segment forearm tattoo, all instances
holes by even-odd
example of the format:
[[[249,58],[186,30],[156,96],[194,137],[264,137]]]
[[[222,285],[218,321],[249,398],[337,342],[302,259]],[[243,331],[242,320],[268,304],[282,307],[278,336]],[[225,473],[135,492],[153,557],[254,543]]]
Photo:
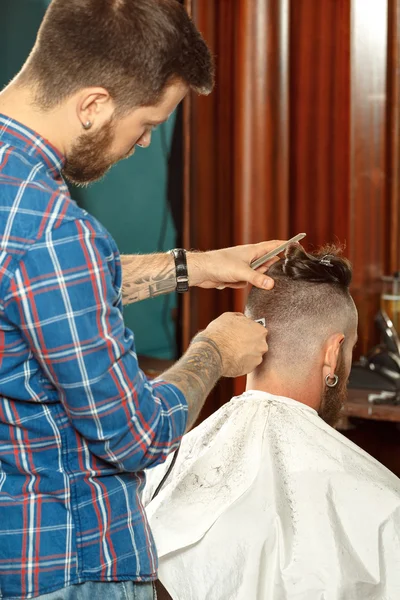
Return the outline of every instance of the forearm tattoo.
[[[162,376],[162,379],[177,386],[184,394],[188,404],[188,430],[194,424],[208,396],[221,376],[222,372],[222,356],[215,342],[205,336],[198,335],[193,341],[186,354],[182,357],[180,361]]]
[[[159,267],[160,270],[148,267],[149,273],[138,277],[138,270],[136,261],[129,262],[128,260],[122,260],[123,272],[123,278],[122,297],[124,305],[155,297],[172,292],[176,290],[176,276],[175,267],[170,265]]]

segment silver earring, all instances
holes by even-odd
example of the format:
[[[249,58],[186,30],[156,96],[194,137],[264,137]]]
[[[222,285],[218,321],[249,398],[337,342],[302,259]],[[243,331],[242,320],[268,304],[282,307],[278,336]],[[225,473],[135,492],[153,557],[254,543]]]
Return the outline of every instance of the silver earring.
[[[92,126],[92,123],[89,119],[86,123],[82,124],[82,125],[85,130],[89,130]]]
[[[330,374],[326,376],[325,381],[327,387],[332,388],[336,387],[337,383],[338,385],[339,378],[335,373],[332,377]]]

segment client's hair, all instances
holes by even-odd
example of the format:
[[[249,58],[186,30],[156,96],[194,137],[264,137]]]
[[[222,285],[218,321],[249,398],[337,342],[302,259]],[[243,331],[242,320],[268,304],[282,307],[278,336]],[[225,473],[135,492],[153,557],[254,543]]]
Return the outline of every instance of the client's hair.
[[[269,351],[263,364],[289,363],[295,367],[318,351],[325,339],[333,333],[342,332],[346,335],[356,318],[356,310],[349,291],[352,275],[351,265],[347,259],[341,256],[341,248],[336,246],[326,246],[314,253],[308,253],[299,245],[293,245],[286,251],[286,256],[271,267],[267,273],[275,280],[275,287],[270,291],[253,288],[250,292],[246,307],[246,315],[253,319],[265,318],[268,331]]]

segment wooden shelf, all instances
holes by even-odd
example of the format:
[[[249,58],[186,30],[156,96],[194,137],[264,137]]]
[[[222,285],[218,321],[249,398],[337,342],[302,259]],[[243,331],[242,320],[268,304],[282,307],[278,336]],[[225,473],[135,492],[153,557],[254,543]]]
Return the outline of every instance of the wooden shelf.
[[[371,393],[377,393],[376,390],[361,390],[349,389],[348,394],[348,399],[344,407],[342,414],[346,417],[356,417],[370,420],[394,422],[400,422],[400,406],[396,406],[389,404],[382,404],[378,405],[368,402],[368,395]]]

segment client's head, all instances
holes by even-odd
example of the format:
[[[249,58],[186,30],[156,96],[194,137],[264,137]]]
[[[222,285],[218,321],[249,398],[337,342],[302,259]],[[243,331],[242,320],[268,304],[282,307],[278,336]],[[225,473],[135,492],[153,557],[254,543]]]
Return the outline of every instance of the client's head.
[[[288,248],[285,259],[281,259],[270,268],[268,273],[276,281],[273,290],[269,291],[252,288],[246,306],[246,315],[253,319],[265,318],[269,333],[268,338],[269,350],[262,364],[248,378],[247,388],[264,390],[279,395],[287,396],[314,407],[323,419],[331,425],[335,424],[346,396],[347,382],[351,368],[352,352],[357,339],[357,311],[349,291],[352,274],[350,263],[340,255],[340,249],[334,246],[325,247],[316,253],[308,254],[299,244]]]

